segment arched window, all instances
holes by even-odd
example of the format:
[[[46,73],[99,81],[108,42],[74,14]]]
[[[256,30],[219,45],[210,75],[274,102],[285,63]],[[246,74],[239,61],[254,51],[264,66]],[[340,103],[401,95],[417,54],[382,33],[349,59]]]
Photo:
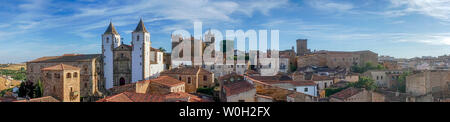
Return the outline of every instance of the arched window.
[[[106,43],[109,43],[109,37],[106,38]]]
[[[180,75],[179,79],[181,82],[182,79]]]
[[[72,74],[71,76],[71,73],[67,73],[66,76],[66,78],[71,78]]]
[[[141,36],[137,35],[137,41],[139,41],[139,37]]]
[[[76,72],[74,72],[73,75],[74,78],[77,78],[78,77],[78,73]]]

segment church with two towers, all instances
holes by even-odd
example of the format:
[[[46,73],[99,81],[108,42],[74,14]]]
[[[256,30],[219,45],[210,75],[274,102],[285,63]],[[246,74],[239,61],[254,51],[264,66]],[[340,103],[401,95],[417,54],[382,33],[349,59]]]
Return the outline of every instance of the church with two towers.
[[[146,80],[158,77],[160,72],[164,70],[163,58],[164,52],[151,47],[150,33],[146,28],[142,19],[141,19],[135,29],[132,33],[132,40],[130,45],[124,44],[123,43],[119,34],[111,22],[108,27],[104,34],[102,34],[102,52],[103,64],[102,64],[104,73],[103,73],[105,84],[106,90],[115,86],[119,86],[143,80]]]

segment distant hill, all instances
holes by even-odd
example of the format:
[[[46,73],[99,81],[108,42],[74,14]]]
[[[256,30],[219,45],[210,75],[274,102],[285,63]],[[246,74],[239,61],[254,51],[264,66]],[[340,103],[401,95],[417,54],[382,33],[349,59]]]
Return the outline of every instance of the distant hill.
[[[24,63],[22,64],[0,64],[0,69],[13,70],[21,70],[21,68],[24,68],[26,71],[26,64]]]

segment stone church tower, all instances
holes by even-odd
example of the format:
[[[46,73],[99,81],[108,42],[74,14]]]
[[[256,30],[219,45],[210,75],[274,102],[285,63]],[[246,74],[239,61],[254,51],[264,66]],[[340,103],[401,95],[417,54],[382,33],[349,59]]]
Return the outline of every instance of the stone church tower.
[[[145,27],[145,26],[142,19],[141,19],[135,30],[132,33],[132,43],[131,41],[132,47],[132,51],[131,55],[132,59],[132,74],[131,78],[133,83],[142,80],[148,80],[150,77],[150,46],[151,48],[150,34]]]
[[[102,36],[102,49],[103,63],[103,67],[105,83],[105,87],[108,89],[113,87],[113,49],[121,45],[120,35],[118,33],[112,23],[111,21],[109,25],[109,26],[105,32]]]

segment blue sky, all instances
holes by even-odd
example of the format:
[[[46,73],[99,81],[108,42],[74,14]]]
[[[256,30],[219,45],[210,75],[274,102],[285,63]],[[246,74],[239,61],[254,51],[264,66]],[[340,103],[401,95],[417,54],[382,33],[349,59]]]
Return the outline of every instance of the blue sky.
[[[401,58],[409,58],[419,56],[435,56],[450,54],[450,0],[444,0],[244,0],[235,0],[231,1],[217,0],[111,0],[105,1],[97,0],[0,0],[0,42],[1,46],[0,53],[0,63],[13,63],[29,61],[38,57],[60,55],[68,53],[79,53],[84,54],[101,53],[101,34],[105,31],[111,19],[121,36],[125,39],[125,43],[130,43],[130,33],[136,26],[140,17],[144,18],[145,24],[151,35],[152,47],[159,47],[170,48],[170,33],[177,29],[186,29],[192,32],[194,20],[203,22],[203,31],[211,28],[223,31],[230,29],[234,30],[241,29],[245,31],[249,29],[280,29],[280,49],[289,49],[295,45],[295,40],[301,38],[308,38],[310,50],[333,50],[342,51],[371,50],[381,55],[388,55]]]

